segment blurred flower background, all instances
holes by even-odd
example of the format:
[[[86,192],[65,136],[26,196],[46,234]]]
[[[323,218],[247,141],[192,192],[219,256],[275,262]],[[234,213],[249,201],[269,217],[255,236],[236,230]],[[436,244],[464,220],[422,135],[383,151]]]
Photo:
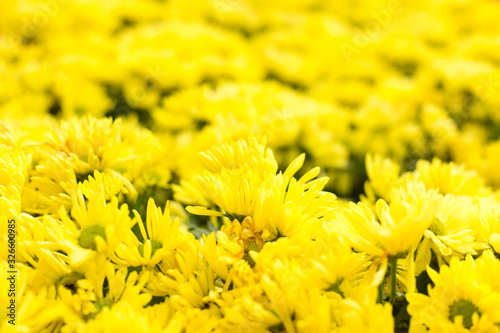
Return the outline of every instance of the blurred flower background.
[[[0,263],[2,267],[0,328],[1,332],[500,332],[500,326],[500,99],[500,2],[493,0],[384,1],[262,0],[109,0],[17,0],[0,2]],[[9,325],[6,278],[9,264],[7,221],[16,220],[17,325]]]

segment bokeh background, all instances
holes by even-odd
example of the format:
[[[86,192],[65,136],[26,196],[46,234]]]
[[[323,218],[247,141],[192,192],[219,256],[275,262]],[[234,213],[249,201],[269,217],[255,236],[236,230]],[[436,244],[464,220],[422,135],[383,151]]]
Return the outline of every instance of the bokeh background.
[[[414,169],[417,160],[438,157],[444,161],[457,161],[477,170],[490,186],[500,186],[500,174],[495,170],[500,154],[500,118],[498,94],[500,90],[500,2],[491,0],[387,1],[262,1],[258,0],[82,1],[56,0],[30,1],[1,1],[0,8],[0,115],[14,127],[47,127],[53,118],[56,122],[74,116],[125,117],[131,125],[152,131],[159,150],[154,156],[170,174],[158,175],[157,186],[168,187],[190,177],[199,170],[195,155],[213,145],[256,133],[266,137],[282,168],[301,152],[307,152],[306,166],[318,166],[331,178],[327,188],[342,197],[357,199],[366,180],[365,155],[369,151],[395,159],[405,171]]]

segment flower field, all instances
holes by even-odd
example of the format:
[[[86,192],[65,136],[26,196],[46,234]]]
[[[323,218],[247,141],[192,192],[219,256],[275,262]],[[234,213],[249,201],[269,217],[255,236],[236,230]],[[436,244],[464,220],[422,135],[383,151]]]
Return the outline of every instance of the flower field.
[[[125,333],[131,332],[206,333],[449,332],[500,333],[500,2],[496,0],[375,1],[263,0],[16,0],[0,2],[0,332]]]

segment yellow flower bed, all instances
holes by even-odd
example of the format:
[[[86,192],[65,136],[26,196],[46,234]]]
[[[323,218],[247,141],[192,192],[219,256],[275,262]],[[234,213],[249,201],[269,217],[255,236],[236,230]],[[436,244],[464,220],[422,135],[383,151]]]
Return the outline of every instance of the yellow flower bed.
[[[318,332],[500,332],[500,72],[500,2],[495,0],[379,1],[271,0],[131,0],[127,1],[17,0],[0,3],[0,332]]]

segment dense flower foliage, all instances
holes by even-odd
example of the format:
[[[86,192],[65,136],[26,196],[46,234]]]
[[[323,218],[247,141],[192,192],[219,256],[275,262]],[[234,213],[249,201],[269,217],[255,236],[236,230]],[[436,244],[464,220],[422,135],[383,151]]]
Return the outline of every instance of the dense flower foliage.
[[[500,332],[500,34],[500,2],[493,0],[384,1],[260,0],[130,0],[126,1],[20,0],[0,2],[0,327],[0,332],[445,332]],[[9,281],[3,276],[16,270],[16,325],[11,325],[7,314]],[[10,268],[9,245],[9,221],[15,221],[16,264]]]

